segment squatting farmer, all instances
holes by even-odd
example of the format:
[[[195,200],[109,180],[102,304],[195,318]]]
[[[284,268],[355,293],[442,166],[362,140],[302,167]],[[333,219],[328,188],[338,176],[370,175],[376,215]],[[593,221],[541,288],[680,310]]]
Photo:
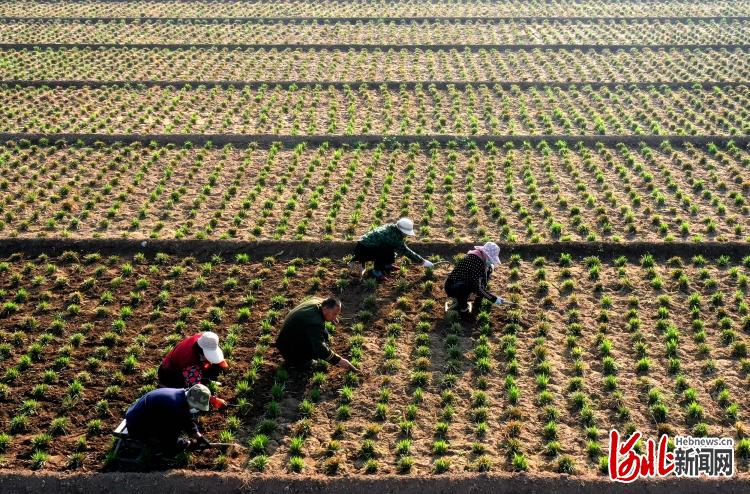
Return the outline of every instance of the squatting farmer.
[[[275,344],[284,359],[289,365],[303,368],[309,366],[313,360],[324,360],[331,364],[347,369],[356,371],[357,369],[350,361],[338,355],[328,347],[330,336],[326,327],[326,322],[335,323],[342,309],[341,301],[334,297],[324,298],[311,298],[301,303],[289,312],[285,318]]]
[[[457,302],[453,308],[458,311],[463,320],[472,321],[478,312],[483,297],[497,305],[501,305],[506,301],[502,298],[494,295],[487,290],[488,283],[495,266],[500,265],[499,254],[499,246],[493,242],[488,242],[481,246],[476,246],[463,257],[456,265],[446,280],[444,287],[448,297],[454,298]],[[472,294],[476,294],[472,309],[470,311],[468,300]]]
[[[151,443],[168,455],[174,455],[194,446],[203,445],[207,446],[208,442],[200,432],[197,424],[193,418],[193,409],[205,412],[209,410],[209,405],[211,393],[207,387],[201,384],[196,384],[188,389],[176,388],[158,388],[145,394],[134,403],[127,411],[125,415],[127,429],[129,437]],[[184,433],[190,435],[192,439],[180,437]]]
[[[362,235],[355,247],[353,259],[349,266],[352,274],[364,274],[366,265],[371,260],[374,264],[372,275],[379,281],[383,280],[388,273],[397,269],[394,265],[397,254],[403,255],[414,262],[421,262],[423,267],[430,268],[434,267],[433,263],[425,259],[407,246],[405,241],[406,237],[415,235],[413,221],[408,218],[401,218],[395,223],[384,225],[374,229]]]
[[[183,388],[202,383],[206,384],[212,380],[216,380],[219,374],[229,368],[219,344],[219,336],[213,332],[204,332],[195,334],[184,339],[175,346],[164,358],[158,369],[158,381],[161,386],[169,388]],[[211,404],[217,411],[226,405],[226,401],[212,395]]]

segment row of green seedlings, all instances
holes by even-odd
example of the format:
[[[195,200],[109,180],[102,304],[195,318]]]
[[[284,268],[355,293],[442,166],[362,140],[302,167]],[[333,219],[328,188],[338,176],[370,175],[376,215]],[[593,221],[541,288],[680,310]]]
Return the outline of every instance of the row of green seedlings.
[[[274,231],[274,237],[279,238],[284,235],[289,227],[289,221],[293,213],[297,206],[298,200],[309,186],[310,180],[313,174],[320,166],[320,158],[326,149],[319,149],[317,154],[312,160],[301,179],[298,180],[292,196],[288,198],[284,204],[284,209]],[[297,226],[294,233],[299,237],[305,233],[310,219],[312,217],[314,209],[311,203],[308,203],[308,208],[304,217]],[[305,144],[300,144],[295,147],[292,159],[292,165],[287,169],[299,168],[302,154],[305,149]],[[285,176],[280,179],[276,192],[282,192],[283,188],[289,185],[289,177]],[[271,215],[271,209],[266,207],[270,204],[265,201],[263,213],[264,218]],[[315,193],[322,193],[322,186],[318,186]],[[327,170],[325,173],[330,174]]]
[[[458,153],[454,151],[450,151],[447,157],[447,161],[445,167],[441,197],[445,212],[443,218],[443,223],[447,226],[445,234],[452,237],[456,235],[455,222],[456,207],[454,193],[454,183],[456,179],[456,166],[458,158]]]
[[[387,204],[388,196],[394,182],[403,183],[402,191],[400,195],[399,216],[408,216],[411,202],[411,194],[416,176],[416,167],[414,163],[415,158],[420,151],[420,146],[415,143],[411,143],[407,149],[405,158],[406,164],[404,171],[405,179],[396,182],[396,164],[398,160],[398,155],[393,152],[389,164],[388,173],[385,177],[378,206],[375,211],[374,217],[382,221],[387,211]],[[429,230],[426,224],[420,225],[420,234],[425,235],[429,235]]]
[[[482,202],[489,216],[500,228],[498,234],[503,240],[510,241],[511,229],[508,223],[508,219],[497,198],[505,195],[497,195],[494,185],[496,178],[495,173],[500,167],[496,166],[499,150],[494,142],[488,142],[485,147],[488,154],[484,180],[484,189],[482,197]],[[512,143],[505,143],[504,149],[512,149]],[[506,160],[511,159],[506,156]]]
[[[520,406],[521,396],[521,389],[517,382],[520,372],[518,356],[518,334],[524,332],[521,310],[517,308],[511,308],[506,311],[500,331],[502,335],[499,354],[504,364],[504,383],[503,387],[504,397],[507,402],[507,408],[505,412],[499,419],[504,432],[501,447],[505,454],[506,463],[505,467],[515,472],[528,471],[530,467],[528,452],[521,437],[525,415],[524,409]],[[521,300],[520,294],[521,290],[518,280],[520,275],[521,255],[515,254],[509,258],[509,272],[506,299],[519,304]],[[476,318],[478,323],[483,324],[489,321],[489,311],[484,316]]]
[[[327,212],[324,228],[325,233],[324,238],[330,239],[335,232],[338,221],[337,219],[341,211],[352,184],[355,175],[359,169],[361,145],[351,155],[350,162],[346,169],[342,183],[338,186],[330,199],[325,201]],[[334,158],[327,169],[324,175],[326,179],[341,168],[336,162],[343,157],[343,149],[339,149],[334,152]],[[363,191],[358,196],[357,200],[361,205],[365,198]],[[347,228],[344,233],[351,236],[354,232]],[[358,224],[358,218],[355,219]]]
[[[402,324],[406,317],[404,310],[409,309],[410,301],[402,296],[397,298],[394,309],[385,316],[385,338],[383,342],[383,359],[380,372],[382,376],[372,419],[373,421],[365,430],[357,452],[357,457],[360,462],[362,471],[368,474],[373,474],[379,471],[381,467],[379,460],[383,453],[377,447],[377,441],[384,439],[379,435],[388,422],[398,418],[390,406],[394,384],[393,378],[401,368],[401,362],[398,353],[398,341],[404,332]],[[403,265],[400,270],[394,287],[398,294],[405,292],[408,285],[406,277],[406,269]],[[365,298],[363,306],[367,314],[376,309],[377,302],[375,293]],[[413,420],[415,411],[407,408],[404,419],[406,421]],[[410,433],[413,428],[413,423],[406,428]]]
[[[292,435],[288,440],[288,454],[287,467],[291,472],[299,473],[306,469],[305,456],[306,454],[304,450],[306,440],[312,431],[313,420],[322,394],[322,389],[327,380],[327,372],[330,366],[324,362],[318,362],[317,369],[313,374],[309,382],[310,386],[307,390],[298,408],[300,419],[291,428]],[[326,322],[326,328],[331,337],[336,338],[337,330],[333,323]],[[354,372],[348,371],[345,380],[348,385],[357,380],[357,376]],[[287,279],[297,274],[286,274]]]
[[[245,220],[250,216],[252,207],[257,199],[264,189],[265,181],[272,170],[273,160],[267,160],[257,172],[251,187],[251,182],[246,176],[249,169],[255,172],[253,165],[253,158],[257,149],[255,145],[250,145],[247,150],[241,164],[239,165],[237,175],[232,183],[231,187],[238,187],[242,186],[250,190],[245,196],[239,199],[240,203],[238,210],[230,220],[226,230],[221,236],[221,238],[232,238],[236,237]],[[269,150],[269,154],[275,154],[279,151],[273,144]],[[256,226],[251,232],[255,235],[260,234],[261,228]],[[236,196],[236,190],[232,190],[232,197]],[[203,235],[199,231],[196,235]]]
[[[532,150],[530,146],[524,146],[524,162],[522,168],[522,177],[532,205],[537,212],[545,220],[553,238],[571,239],[569,235],[562,236],[563,225],[554,218],[552,210],[548,207],[539,191],[540,187],[538,183],[532,168],[533,161]],[[542,157],[545,167],[547,182],[553,186],[552,190],[558,194],[558,199],[560,199],[559,190],[550,160],[551,150],[545,143],[544,147],[540,147],[542,153]],[[541,241],[541,235],[537,232],[532,236],[530,240],[535,243]]]
[[[492,405],[489,379],[496,367],[493,362],[492,327],[490,320],[491,305],[485,299],[473,303],[481,303],[482,307],[477,316],[477,322],[476,326],[478,335],[475,341],[472,351],[471,388],[470,406],[467,411],[470,423],[470,427],[473,437],[470,453],[470,462],[466,467],[469,471],[482,472],[490,471],[493,467],[492,455],[488,451],[488,434],[490,427]]]
[[[446,336],[443,342],[443,350],[447,358],[438,385],[441,392],[441,403],[442,407],[439,411],[433,434],[433,439],[429,447],[433,460],[432,469],[433,473],[440,474],[447,472],[451,467],[451,460],[447,457],[450,453],[450,428],[454,421],[456,412],[456,403],[458,396],[454,390],[462,368],[463,352],[460,345],[460,337],[463,336],[464,328],[458,319],[458,313],[450,312],[446,318],[445,323]],[[413,386],[427,386],[431,380],[428,373],[423,374],[413,373],[411,379]]]
[[[195,233],[195,238],[202,239],[212,236],[215,228],[217,228],[222,217],[225,206],[237,192],[237,177],[234,184],[227,185],[228,180],[222,179],[222,173],[228,162],[232,157],[233,153],[231,145],[225,145],[222,150],[221,156],[210,170],[206,179],[199,192],[190,204],[190,209],[185,213],[187,221],[176,230],[175,235],[188,236],[193,225],[193,220],[197,217],[198,211],[202,208],[213,210],[213,214],[204,227]],[[162,227],[163,221],[170,218],[170,211],[179,199],[175,192],[184,194],[186,184],[196,180],[188,174],[181,188],[172,192],[165,207],[160,208],[160,219],[154,227],[154,231],[158,233]],[[218,185],[223,192],[221,205],[213,206],[207,203],[217,189]],[[199,170],[207,166],[203,163],[196,163],[191,171]],[[212,149],[212,143],[207,142],[201,152],[205,153],[205,149]],[[184,147],[193,147],[189,142]],[[236,175],[241,176],[239,170]],[[154,232],[149,235],[153,238]]]
[[[255,221],[253,226],[250,230],[254,236],[261,236],[268,217],[272,216],[274,207],[281,202],[279,199],[286,188],[284,184],[288,184],[291,177],[297,168],[297,160],[293,160],[291,164],[287,165],[286,170],[277,172],[278,177],[276,184],[272,189],[273,193],[262,203],[262,208],[259,215],[255,214]],[[253,190],[245,199],[243,203],[243,210],[247,210],[251,209],[253,204],[261,193],[266,192],[270,184],[267,183],[272,170],[276,168],[278,160],[278,154],[281,149],[281,143],[275,143],[269,148],[265,163],[260,172],[255,186]],[[295,148],[295,154],[303,150],[300,148]]]
[[[237,382],[235,386],[235,393],[241,416],[246,416],[250,413],[252,400],[257,401],[258,390],[255,386],[266,363],[266,358],[276,333],[275,327],[283,318],[282,309],[288,304],[285,295],[279,294],[271,298],[271,305],[260,322],[260,332],[249,368]],[[279,432],[278,420],[281,414],[281,402],[286,392],[286,384],[289,378],[289,371],[283,365],[275,368],[274,382],[270,389],[269,401],[265,403],[263,418],[254,426],[254,434],[249,440],[248,467],[257,471],[265,471],[272,452],[269,444],[272,440],[278,443],[283,437]],[[284,275],[279,288],[285,293],[291,278],[297,275],[297,268],[302,264],[298,261],[289,264],[284,271]],[[252,281],[249,288],[254,291],[261,289],[267,269]],[[276,258],[264,258],[264,263],[268,269],[276,265]]]
[[[411,394],[411,401],[402,412],[398,424],[399,436],[395,446],[395,468],[400,473],[405,474],[413,471],[415,464],[413,455],[414,441],[414,432],[417,427],[417,417],[424,407],[425,393],[425,388],[431,384],[432,350],[430,346],[434,325],[432,318],[432,314],[435,302],[432,296],[434,285],[434,273],[428,269],[424,275],[420,284],[421,296],[423,297],[414,330],[415,334],[410,353],[411,369],[410,369],[408,390]]]
[[[573,260],[571,254],[563,253],[558,259],[560,285],[559,286],[559,302],[564,304],[566,329],[565,334],[566,354],[569,366],[567,374],[571,376],[566,384],[568,412],[573,424],[581,426],[584,430],[590,457],[595,457],[599,451],[595,442],[599,436],[595,411],[593,404],[585,389],[585,376],[588,369],[585,359],[584,351],[579,340],[583,335],[583,326],[580,311],[576,284],[573,277]],[[564,451],[558,441],[556,418],[546,424],[543,432],[548,442],[545,447],[547,454],[556,456]],[[556,472],[572,474],[577,473],[579,468],[574,458],[568,454],[561,454],[557,460],[556,465]],[[591,265],[596,265],[597,258]]]
[[[508,152],[505,159],[502,164],[505,175],[505,182],[504,191],[508,196],[512,208],[517,214],[520,220],[525,226],[525,230],[526,238],[533,239],[537,233],[533,223],[532,213],[525,207],[515,189],[514,182],[515,170],[516,168],[515,163],[518,151],[508,146]],[[515,241],[515,235],[508,233],[506,237],[509,242]]]
[[[17,364],[7,369],[0,385],[0,396],[9,397],[12,391],[9,386],[17,383],[22,386],[27,384],[20,379],[34,364],[43,362],[45,349],[57,348],[57,356],[42,375],[42,382],[34,385],[27,393],[28,399],[23,400],[17,414],[12,417],[9,423],[9,431],[12,435],[31,431],[31,418],[37,415],[52,386],[65,381],[60,379],[60,374],[70,366],[71,360],[93,329],[93,324],[89,322],[81,323],[78,331],[69,335],[67,344],[62,344],[68,327],[75,324],[84,303],[84,296],[81,291],[74,291],[68,300],[60,299],[64,309],[56,313],[47,330],[40,335],[19,358]],[[54,438],[66,435],[70,432],[70,421],[65,414],[76,407],[83,395],[86,385],[92,378],[88,371],[80,371],[71,379],[58,410],[61,414],[50,422],[48,431],[33,436],[30,441],[33,450],[30,456],[30,466],[35,469],[43,467],[49,458],[48,450],[54,442]],[[26,334],[37,330],[44,323],[35,316],[27,316],[19,324],[23,331],[16,331],[11,338],[12,344],[3,344],[0,354],[4,360],[10,356],[13,348],[22,345]],[[23,276],[33,275],[34,263],[26,262],[20,272],[11,276],[10,285],[18,287],[12,304],[30,302],[32,296],[22,285]],[[85,457],[83,451],[87,449],[87,435],[78,439],[67,462],[67,468],[80,468]],[[53,294],[47,290],[39,293],[37,306],[32,312],[43,317],[53,310]],[[59,272],[55,264],[47,263],[43,274],[36,275],[30,280],[29,287],[32,292],[48,283],[47,276]],[[90,435],[100,433],[102,429],[102,419],[93,419],[86,425]],[[0,434],[0,451],[7,450],[12,439],[10,434]],[[94,408],[100,416],[108,414],[109,408],[106,401],[99,401]],[[54,279],[55,287],[70,287],[66,276],[59,274]],[[84,292],[91,288],[90,281],[85,281],[80,285]],[[0,272],[7,272],[9,264],[1,263]],[[38,258],[39,263],[46,262],[47,256],[43,255]],[[80,270],[80,265],[75,265],[75,269]]]
[[[498,417],[504,430],[504,437],[501,446],[505,453],[505,467],[513,471],[520,472],[529,470],[530,466],[528,454],[528,450],[524,451],[523,444],[520,438],[525,414],[521,401],[521,387],[518,383],[520,372],[518,357],[518,334],[524,332],[521,308],[508,308],[503,319],[503,325],[501,329],[500,352],[505,377],[502,391],[506,403],[505,413]],[[520,280],[521,266],[521,255],[513,254],[508,261],[509,268],[505,299],[519,305],[522,301]],[[476,321],[482,325],[489,321],[491,305],[487,302],[483,302],[488,309],[484,317],[480,311]],[[481,456],[475,462],[474,467],[481,470],[490,466],[485,458]],[[486,434],[487,425],[480,422],[477,426],[476,432],[482,435]],[[483,395],[474,393],[472,406],[476,404],[477,398],[481,399]],[[484,360],[477,360],[478,368],[482,369],[485,365]],[[480,355],[484,353],[482,345],[478,345]],[[489,328],[483,328],[492,332],[492,323]]]
[[[632,412],[626,403],[626,398],[620,386],[619,377],[622,373],[621,364],[615,357],[614,352],[615,345],[611,325],[614,302],[612,296],[606,293],[609,289],[600,281],[603,268],[601,262],[598,257],[589,257],[584,260],[588,268],[588,278],[596,283],[594,288],[599,300],[599,311],[596,317],[598,328],[594,341],[600,360],[597,366],[602,375],[602,386],[608,397],[604,404],[610,408],[613,424],[618,424],[617,428],[629,434],[637,430],[631,422]],[[609,459],[607,455],[601,454],[601,447],[594,436],[587,441],[586,452],[591,460],[597,461],[600,473],[606,475],[609,471]],[[618,267],[620,276],[627,278],[628,274],[624,268],[625,258],[621,257],[615,260],[614,265]],[[630,282],[620,277],[617,282],[618,286],[626,284]],[[596,431],[591,430],[592,437]]]
[[[401,418],[400,430],[410,434],[414,426],[413,421],[417,409],[407,407],[403,417],[397,417],[390,405],[394,390],[394,384],[393,376],[397,375],[402,366],[398,351],[398,340],[403,336],[404,330],[402,325],[406,318],[405,310],[410,307],[411,301],[405,297],[399,296],[396,301],[394,309],[385,316],[385,338],[383,342],[383,359],[380,369],[381,379],[371,423],[365,428],[361,442],[357,449],[356,457],[363,472],[369,474],[374,474],[381,469],[380,459],[383,455],[382,448],[377,448],[377,441],[382,441],[381,432],[388,422]],[[398,273],[398,278],[394,287],[397,293],[404,293],[409,285],[406,276],[406,268],[402,266]],[[376,309],[377,301],[374,293],[363,300],[364,311],[359,314],[369,319],[373,315],[369,312]]]
[[[481,153],[474,142],[468,146],[471,150],[463,175],[465,180],[464,186],[466,206],[468,210],[468,224],[478,237],[483,240],[489,240],[487,227],[481,224],[480,210],[474,188],[476,177],[475,173],[480,164]]]
[[[346,423],[352,416],[352,404],[355,399],[355,393],[360,383],[359,375],[351,371],[347,371],[344,377],[342,385],[338,392],[339,404],[335,411],[336,423],[329,439],[325,446],[324,459],[320,468],[325,474],[332,475],[340,473],[342,464],[346,460],[341,450],[342,446],[341,440],[346,433]],[[363,333],[366,325],[362,322],[357,322],[351,326],[351,335],[348,339],[350,360],[354,365],[360,365],[362,361],[364,340]]]

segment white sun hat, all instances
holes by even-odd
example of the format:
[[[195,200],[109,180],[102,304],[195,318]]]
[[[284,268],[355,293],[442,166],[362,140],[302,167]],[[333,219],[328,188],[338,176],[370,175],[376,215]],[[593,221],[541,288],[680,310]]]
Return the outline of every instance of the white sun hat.
[[[415,235],[413,222],[411,219],[404,217],[397,221],[396,225],[399,230],[406,235],[411,236]]]
[[[475,246],[475,249],[479,250],[485,253],[485,254],[493,265],[497,265],[500,264],[499,254],[500,250],[499,246],[493,242],[488,242],[481,246]]]
[[[199,346],[203,351],[206,360],[213,364],[218,364],[224,361],[224,356],[219,344],[219,338],[217,334],[213,332],[204,332],[197,342]]]

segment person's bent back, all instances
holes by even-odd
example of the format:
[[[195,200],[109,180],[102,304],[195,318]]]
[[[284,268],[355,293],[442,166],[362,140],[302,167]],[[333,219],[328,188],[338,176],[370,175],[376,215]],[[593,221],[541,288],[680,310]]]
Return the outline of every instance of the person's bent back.
[[[183,431],[200,439],[202,437],[190,409],[195,409],[208,412],[211,393],[205,386],[198,384],[187,390],[180,388],[159,388],[145,394],[132,405],[125,414],[126,424],[129,436],[135,439],[150,440],[159,443],[159,446],[169,452],[179,448],[180,444],[179,438]]]

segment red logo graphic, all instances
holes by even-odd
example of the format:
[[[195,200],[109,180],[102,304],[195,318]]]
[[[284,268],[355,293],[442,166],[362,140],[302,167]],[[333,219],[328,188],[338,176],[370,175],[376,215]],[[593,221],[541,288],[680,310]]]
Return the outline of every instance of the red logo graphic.
[[[634,451],[635,445],[641,437],[641,432],[634,432],[627,441],[621,444],[619,431],[611,429],[609,437],[609,475],[611,480],[626,483],[632,482],[639,477],[667,476],[675,470],[674,454],[667,452],[667,435],[662,435],[659,440],[657,452],[656,444],[652,438],[645,441],[646,450],[645,454],[639,454]]]

